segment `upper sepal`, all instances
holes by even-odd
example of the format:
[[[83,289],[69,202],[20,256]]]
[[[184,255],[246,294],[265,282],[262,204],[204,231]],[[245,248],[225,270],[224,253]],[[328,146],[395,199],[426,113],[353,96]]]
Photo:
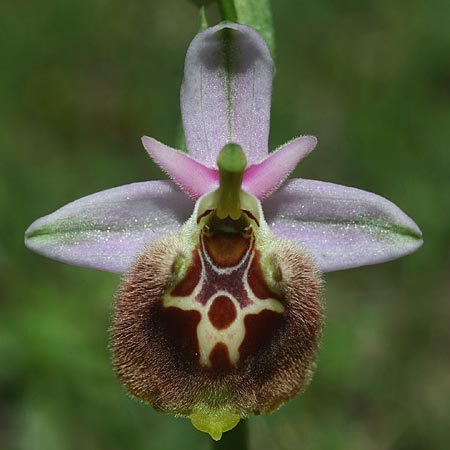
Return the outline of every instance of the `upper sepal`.
[[[181,109],[187,149],[190,155],[209,167],[215,167],[219,151],[228,143],[235,143],[240,145],[246,153],[249,164],[257,163],[267,155],[270,118],[270,111],[273,70],[273,62],[267,45],[262,37],[251,27],[229,22],[225,22],[199,33],[190,44],[186,57],[184,76],[181,92]]]

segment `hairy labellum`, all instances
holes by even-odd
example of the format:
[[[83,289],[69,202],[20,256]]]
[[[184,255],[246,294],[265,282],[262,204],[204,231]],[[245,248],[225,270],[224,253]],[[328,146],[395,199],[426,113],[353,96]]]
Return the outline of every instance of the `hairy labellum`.
[[[112,345],[116,372],[130,393],[163,411],[190,417],[195,426],[217,438],[225,431],[234,427],[241,417],[272,412],[300,391],[308,383],[321,331],[320,279],[309,256],[294,243],[274,238],[264,220],[259,204],[257,210],[242,209],[240,219],[218,218],[215,209],[208,209],[199,202],[193,215],[179,234],[167,236],[151,244],[138,258],[132,270],[124,279],[117,297],[112,326]]]

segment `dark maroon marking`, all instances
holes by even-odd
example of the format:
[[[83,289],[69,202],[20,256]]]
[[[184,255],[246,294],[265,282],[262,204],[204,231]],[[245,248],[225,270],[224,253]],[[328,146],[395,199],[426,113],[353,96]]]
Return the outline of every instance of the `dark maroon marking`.
[[[251,289],[255,296],[262,300],[270,298],[280,300],[283,298],[278,294],[272,291],[267,284],[262,271],[260,263],[260,252],[257,250],[255,250],[253,260],[249,269],[248,276],[248,282]]]
[[[259,221],[257,219],[250,211],[246,210],[242,210],[242,212],[243,212],[252,220],[257,224],[258,227],[259,225]]]
[[[167,339],[172,345],[176,353],[180,355],[184,359],[197,363],[199,359],[199,345],[197,335],[197,327],[201,319],[201,315],[199,311],[191,310],[184,310],[174,307],[162,307],[160,313],[160,320],[166,332]]]
[[[230,293],[230,295],[237,300],[241,308],[249,305],[253,302],[248,296],[243,283],[243,278],[245,274],[246,265],[244,263],[241,267],[233,271],[229,274],[219,274],[207,265],[205,265],[206,273],[206,278],[199,293],[196,295],[196,300],[205,305],[210,298],[220,290],[224,290]]]
[[[202,267],[199,252],[196,248],[192,255],[192,261],[183,279],[176,285],[171,294],[172,296],[177,297],[185,297],[191,295],[197,285],[200,281],[201,277],[201,273]]]
[[[205,305],[210,298],[220,290],[224,290],[237,300],[241,308],[249,305],[253,302],[248,296],[243,282],[248,261],[254,246],[254,240],[250,238],[251,246],[248,256],[244,256],[245,259],[242,265],[228,273],[219,273],[211,266],[208,263],[205,256],[205,250],[202,250],[202,254],[204,262],[205,278],[200,291],[196,296],[196,300],[202,304]]]
[[[217,343],[213,349],[210,354],[210,360],[212,369],[220,371],[226,371],[234,368],[230,360],[227,346],[223,343]]]
[[[234,304],[231,299],[225,296],[218,296],[213,302],[209,310],[208,315],[209,319],[214,327],[219,330],[225,329],[231,325],[237,317],[237,313],[236,308]]]
[[[213,209],[208,209],[199,216],[197,218],[197,225],[201,220],[201,219],[207,216],[212,212],[213,212]]]
[[[210,236],[203,234],[203,243],[206,251],[216,266],[223,268],[236,266],[240,262],[250,246],[251,242],[249,238],[245,238],[241,234],[229,233],[220,233],[216,232]]]
[[[283,314],[270,310],[263,310],[257,314],[250,314],[245,317],[244,322],[246,331],[244,339],[240,346],[239,350],[241,359],[249,355],[256,355],[254,352],[268,350],[264,348],[269,345],[273,338],[276,331],[282,323],[283,318]],[[284,351],[289,351],[289,348]]]

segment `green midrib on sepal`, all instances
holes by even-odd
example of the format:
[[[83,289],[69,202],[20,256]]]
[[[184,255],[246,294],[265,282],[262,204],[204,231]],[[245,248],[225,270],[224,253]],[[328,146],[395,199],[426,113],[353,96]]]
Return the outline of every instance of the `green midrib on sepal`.
[[[317,224],[318,225],[322,225],[343,227],[353,226],[362,229],[367,228],[369,233],[381,236],[381,235],[385,234],[392,238],[395,236],[400,236],[404,238],[409,238],[418,241],[422,240],[422,234],[410,228],[395,224],[390,224],[378,219],[369,219],[365,220],[361,219],[351,220],[336,220],[330,219],[314,220],[316,219],[308,220],[303,220],[300,218],[289,217],[289,222],[294,221],[300,223],[311,225]]]
[[[30,241],[41,238],[50,237],[55,237],[59,236],[61,238],[68,235],[80,233],[89,230],[84,230],[77,227],[69,226],[68,221],[58,221],[51,225],[45,225],[25,233],[26,240]],[[104,227],[104,229],[100,229],[100,228],[95,228],[95,230],[107,232],[110,227]]]
[[[70,217],[57,220],[50,224],[43,224],[25,233],[25,242],[28,247],[39,253],[47,254],[47,249],[56,245],[74,245],[96,241],[100,238],[104,239],[109,237],[114,240],[123,233],[144,232],[151,231],[150,227],[144,223],[136,224],[127,224],[127,226],[120,226],[113,224],[107,226],[100,223],[91,223],[87,221],[81,221]],[[299,229],[302,225],[309,227],[319,226],[342,228],[353,227],[355,232],[362,233],[372,237],[377,241],[393,248],[398,247],[402,254],[401,247],[410,248],[419,246],[422,241],[422,233],[412,228],[374,218],[368,219],[344,220],[304,220],[300,218],[286,217],[290,223],[298,223]],[[241,202],[247,207],[245,198],[241,198]]]
[[[121,233],[139,230],[148,230],[151,228],[145,226],[145,222],[139,225],[135,224],[131,226],[118,226],[117,224],[105,225],[98,223],[93,224],[87,221],[80,221],[75,218],[68,218],[56,220],[51,224],[45,224],[25,233],[25,238],[26,242],[33,242],[39,240],[45,240],[45,238],[68,244],[80,240],[80,236],[86,233]]]
[[[230,139],[233,134],[233,118],[232,116],[234,108],[232,90],[232,74],[234,73],[233,64],[238,65],[238,61],[233,58],[237,58],[240,56],[232,53],[232,43],[234,30],[230,28],[225,28],[220,31],[222,40],[224,62],[225,76],[224,82],[226,91],[227,106],[226,110],[227,114],[228,138]]]
[[[353,226],[361,228],[369,228],[369,232],[383,235],[385,231],[387,236],[399,236],[417,241],[422,241],[422,234],[410,228],[395,224],[388,224],[378,219],[364,220],[339,221],[331,220],[310,220],[294,219],[290,216],[289,221],[294,220],[299,223],[335,226],[345,227],[346,226]],[[110,226],[103,226],[97,223],[94,227],[82,226],[74,226],[73,220],[68,219],[57,221],[52,225],[44,225],[25,234],[25,238],[29,241],[36,239],[45,237],[61,239],[65,237],[70,242],[69,236],[73,235],[73,238],[81,233],[90,232],[109,232],[118,233],[126,231],[126,227]]]

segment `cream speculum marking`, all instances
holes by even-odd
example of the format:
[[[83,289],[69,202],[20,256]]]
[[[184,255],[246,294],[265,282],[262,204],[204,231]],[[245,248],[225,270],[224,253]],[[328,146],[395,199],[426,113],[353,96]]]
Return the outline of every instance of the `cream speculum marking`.
[[[281,314],[284,310],[281,297],[269,287],[263,275],[258,247],[258,237],[259,225],[256,219],[250,213],[243,211],[241,220],[216,219],[215,211],[211,211],[199,221],[199,242],[194,250],[190,269],[181,280],[163,296],[163,306],[177,308],[187,311],[198,311],[201,317],[196,329],[197,343],[199,351],[198,360],[201,366],[216,369],[226,369],[238,365],[243,342],[251,331],[246,327],[245,320],[248,315],[256,315],[266,310]],[[193,278],[197,281],[195,285],[191,282]]]

